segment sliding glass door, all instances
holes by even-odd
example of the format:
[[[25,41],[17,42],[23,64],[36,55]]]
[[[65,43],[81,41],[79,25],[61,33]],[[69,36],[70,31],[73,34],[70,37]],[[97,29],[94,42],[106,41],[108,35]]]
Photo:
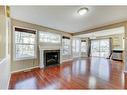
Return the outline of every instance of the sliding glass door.
[[[104,57],[106,58],[109,57],[110,53],[110,39],[101,39],[97,40],[91,40],[91,56]]]
[[[110,53],[110,39],[104,39],[100,40],[100,57],[105,57],[105,58],[109,57]]]

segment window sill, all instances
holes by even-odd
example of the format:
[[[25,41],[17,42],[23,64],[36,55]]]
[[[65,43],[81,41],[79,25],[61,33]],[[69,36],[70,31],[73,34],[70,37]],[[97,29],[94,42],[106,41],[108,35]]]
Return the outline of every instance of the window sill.
[[[29,60],[33,60],[37,58],[35,57],[25,57],[23,58],[17,58],[13,60],[16,61],[20,61]]]

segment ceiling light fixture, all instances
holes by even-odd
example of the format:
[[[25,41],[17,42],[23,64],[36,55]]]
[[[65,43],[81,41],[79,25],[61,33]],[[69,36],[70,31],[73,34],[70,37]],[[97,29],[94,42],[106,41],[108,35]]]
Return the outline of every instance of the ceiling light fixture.
[[[79,15],[83,15],[87,13],[88,12],[88,8],[84,7],[85,8],[81,8],[77,11]]]

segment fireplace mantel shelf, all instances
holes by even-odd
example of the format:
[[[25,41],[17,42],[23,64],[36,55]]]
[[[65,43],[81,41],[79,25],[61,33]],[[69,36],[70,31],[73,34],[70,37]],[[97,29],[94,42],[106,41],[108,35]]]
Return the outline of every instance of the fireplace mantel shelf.
[[[40,51],[49,50],[61,50],[58,48],[53,48],[55,49],[51,48],[53,49],[49,48],[41,48]]]

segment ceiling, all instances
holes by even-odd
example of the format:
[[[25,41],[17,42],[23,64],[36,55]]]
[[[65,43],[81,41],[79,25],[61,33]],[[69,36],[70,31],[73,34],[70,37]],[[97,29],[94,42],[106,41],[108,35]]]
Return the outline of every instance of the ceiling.
[[[88,37],[92,39],[93,38],[104,36],[114,35],[119,34],[124,34],[124,27],[119,27],[117,28],[116,28],[105,30],[95,32],[91,33],[84,34],[75,36],[75,37],[84,38]]]
[[[103,25],[110,24],[114,22],[118,22],[120,21],[127,20],[127,6],[85,6],[89,9],[88,13],[82,16],[77,13],[77,11],[78,9],[84,7],[82,6],[11,6],[11,17],[16,19],[32,23],[44,26],[71,33],[74,33],[86,30],[97,27]]]

